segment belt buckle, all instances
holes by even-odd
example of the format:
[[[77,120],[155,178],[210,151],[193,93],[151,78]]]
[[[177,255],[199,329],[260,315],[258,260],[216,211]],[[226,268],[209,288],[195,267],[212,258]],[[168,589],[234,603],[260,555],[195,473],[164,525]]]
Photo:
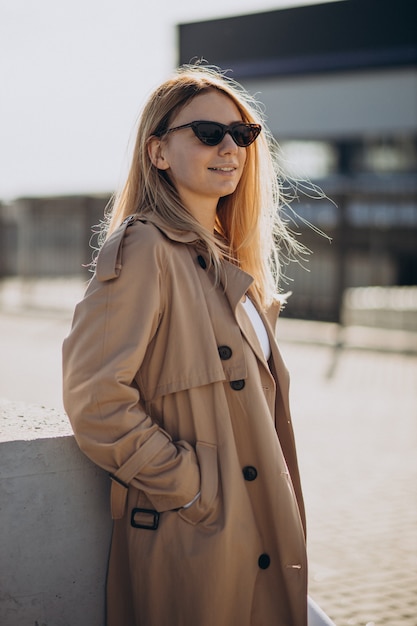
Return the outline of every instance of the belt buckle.
[[[156,530],[158,527],[160,514],[155,510],[143,508],[133,508],[131,515],[131,526],[139,529]],[[148,522],[143,521],[136,521],[136,515],[149,515],[153,517]]]

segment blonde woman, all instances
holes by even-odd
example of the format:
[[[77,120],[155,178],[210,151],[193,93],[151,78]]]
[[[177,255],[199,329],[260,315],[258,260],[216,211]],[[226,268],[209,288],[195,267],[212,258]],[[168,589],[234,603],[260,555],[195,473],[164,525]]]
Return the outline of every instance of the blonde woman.
[[[274,329],[280,305],[276,290],[281,249],[287,253],[296,245],[280,220],[277,181],[272,145],[257,104],[237,84],[211,68],[186,66],[154,91],[142,112],[131,166],[125,186],[114,204],[106,238],[97,258],[93,277],[82,302],[76,308],[72,329],[64,344],[64,402],[81,450],[110,475],[114,526],[107,582],[107,626],[305,626],[307,622],[307,577],[304,509],[288,400],[288,375],[275,340]]]

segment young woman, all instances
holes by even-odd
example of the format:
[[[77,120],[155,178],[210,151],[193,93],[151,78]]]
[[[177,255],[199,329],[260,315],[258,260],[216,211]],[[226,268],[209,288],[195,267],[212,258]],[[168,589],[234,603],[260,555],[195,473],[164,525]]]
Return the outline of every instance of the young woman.
[[[288,401],[289,378],[273,335],[280,303],[275,288],[279,266],[276,244],[287,253],[295,245],[279,217],[277,178],[270,140],[257,105],[237,84],[214,70],[201,67],[184,67],[152,94],[142,113],[131,167],[126,183],[113,208],[106,240],[100,251],[86,295],[76,309],[71,333],[64,343],[64,402],[80,448],[110,475],[114,526],[107,582],[107,625],[115,626],[307,626],[307,578],[304,510]]]

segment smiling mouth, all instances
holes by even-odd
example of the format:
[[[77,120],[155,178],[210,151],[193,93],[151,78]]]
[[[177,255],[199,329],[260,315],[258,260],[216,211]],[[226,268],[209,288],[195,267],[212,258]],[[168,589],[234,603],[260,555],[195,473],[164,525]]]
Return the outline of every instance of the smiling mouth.
[[[232,172],[235,171],[236,168],[232,167],[210,167],[209,170],[214,171]]]

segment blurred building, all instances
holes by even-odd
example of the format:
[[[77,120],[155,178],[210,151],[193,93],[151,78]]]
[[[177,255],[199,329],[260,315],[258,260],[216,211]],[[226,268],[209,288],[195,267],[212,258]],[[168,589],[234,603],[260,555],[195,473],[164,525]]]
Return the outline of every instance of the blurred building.
[[[281,146],[284,166],[294,178],[308,179],[320,186],[333,202],[307,197],[299,185],[299,199],[292,204],[299,215],[327,233],[333,239],[331,244],[297,219],[295,230],[301,232],[301,239],[313,252],[307,265],[309,273],[293,263],[286,271],[291,281],[283,287],[294,291],[287,315],[338,321],[343,291],[348,287],[371,285],[417,285],[417,3],[412,0],[345,0],[336,2],[179,25],[179,64],[200,58],[227,70],[265,105],[268,125]]]
[[[110,200],[110,195],[80,195],[18,198],[10,204],[0,204],[0,278],[4,277],[17,276],[23,279],[34,279],[46,277],[77,276],[88,278],[89,274],[88,266],[91,262],[98,240],[97,236],[106,206]]]

